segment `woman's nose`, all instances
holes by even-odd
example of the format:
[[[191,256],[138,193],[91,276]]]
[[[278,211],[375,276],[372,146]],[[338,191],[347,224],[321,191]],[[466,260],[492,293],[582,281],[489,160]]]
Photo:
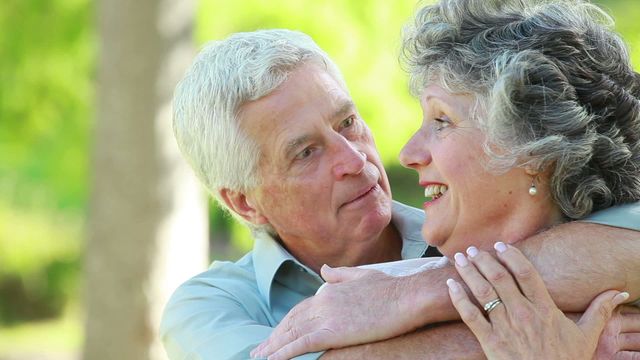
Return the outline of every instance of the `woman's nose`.
[[[414,169],[420,166],[427,166],[431,161],[431,155],[426,138],[422,134],[420,130],[412,136],[402,149],[399,156],[400,163],[405,167]]]

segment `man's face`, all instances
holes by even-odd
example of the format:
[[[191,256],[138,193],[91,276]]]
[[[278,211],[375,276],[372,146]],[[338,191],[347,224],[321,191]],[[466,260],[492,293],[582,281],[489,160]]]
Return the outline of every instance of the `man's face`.
[[[288,79],[269,95],[244,105],[241,110],[241,126],[259,145],[262,153],[259,169],[262,182],[259,188],[247,195],[247,198],[275,229],[290,252],[303,262],[313,263],[312,259],[334,260],[334,265],[371,245],[391,220],[391,194],[389,184],[370,130],[360,117],[347,91],[321,67],[313,64],[305,64],[291,73]]]

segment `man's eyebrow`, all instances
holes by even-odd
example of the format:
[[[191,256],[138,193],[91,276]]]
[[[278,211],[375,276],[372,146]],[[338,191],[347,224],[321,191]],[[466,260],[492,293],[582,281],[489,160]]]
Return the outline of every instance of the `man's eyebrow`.
[[[310,139],[310,135],[303,135],[298,137],[297,137],[287,142],[285,146],[284,151],[285,156],[289,157],[292,152],[296,150],[299,146],[306,142]]]
[[[284,148],[284,152],[285,156],[290,157],[290,154],[303,144],[309,141],[311,137],[310,135],[302,135],[291,140],[287,142]],[[332,118],[340,117],[351,111],[356,107],[353,101],[349,99],[344,101],[338,108],[334,113]]]
[[[339,108],[334,112],[333,117],[338,117],[343,115],[349,112],[356,107],[353,101],[349,99],[350,100],[345,100]]]

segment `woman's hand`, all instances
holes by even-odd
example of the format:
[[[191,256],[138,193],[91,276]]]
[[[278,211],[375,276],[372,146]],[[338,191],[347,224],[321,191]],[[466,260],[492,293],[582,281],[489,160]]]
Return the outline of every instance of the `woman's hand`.
[[[628,294],[613,290],[606,291],[595,298],[580,320],[576,324],[562,313],[553,302],[541,278],[533,266],[517,248],[500,243],[495,244],[498,261],[488,253],[471,246],[467,251],[468,257],[460,253],[455,254],[456,268],[484,311],[471,301],[462,286],[452,279],[447,280],[451,300],[465,322],[478,339],[488,359],[592,359],[601,333],[614,308],[628,298]]]

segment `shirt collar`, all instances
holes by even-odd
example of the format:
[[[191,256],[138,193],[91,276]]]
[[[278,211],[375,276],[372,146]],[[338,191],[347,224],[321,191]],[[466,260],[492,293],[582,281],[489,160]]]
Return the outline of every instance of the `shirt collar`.
[[[270,292],[272,283],[279,268],[287,261],[297,262],[297,260],[272,237],[268,234],[263,232],[254,232],[255,241],[252,255],[257,284],[260,293],[270,306]]]
[[[401,203],[393,200],[392,211],[392,221],[403,239],[403,243],[401,255],[402,259],[418,258],[423,256],[427,248],[427,243],[422,239],[421,229],[425,216],[424,211]]]
[[[263,232],[257,232],[253,234],[255,240],[252,255],[257,285],[260,293],[270,308],[271,288],[279,269],[287,262],[292,262],[304,269],[309,273],[315,274],[312,270],[297,260],[272,237],[268,234]],[[422,240],[420,229],[424,218],[424,211],[393,201],[392,208],[392,221],[396,227],[403,241],[403,245],[401,255],[403,259],[418,258],[422,256],[425,252],[427,247],[426,243]]]

